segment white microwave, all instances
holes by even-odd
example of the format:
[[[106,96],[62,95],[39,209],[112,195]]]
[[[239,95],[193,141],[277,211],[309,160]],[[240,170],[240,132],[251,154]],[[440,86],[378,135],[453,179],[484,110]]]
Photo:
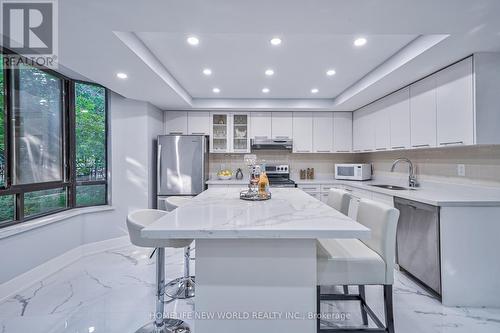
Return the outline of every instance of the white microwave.
[[[335,179],[346,180],[356,180],[361,181],[366,180],[370,180],[372,175],[372,169],[371,164],[335,164]]]

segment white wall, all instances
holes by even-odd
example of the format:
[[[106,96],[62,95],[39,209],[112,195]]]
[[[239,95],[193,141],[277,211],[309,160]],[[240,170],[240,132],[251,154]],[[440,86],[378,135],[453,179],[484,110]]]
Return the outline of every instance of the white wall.
[[[111,196],[112,211],[99,212],[76,216],[0,240],[0,283],[6,282],[14,277],[31,269],[80,245],[127,235],[126,226],[126,216],[129,211],[140,208],[152,207],[154,187],[152,187],[155,168],[153,146],[153,140],[157,135],[162,134],[162,115],[161,111],[147,103],[127,99],[111,92],[110,116]]]

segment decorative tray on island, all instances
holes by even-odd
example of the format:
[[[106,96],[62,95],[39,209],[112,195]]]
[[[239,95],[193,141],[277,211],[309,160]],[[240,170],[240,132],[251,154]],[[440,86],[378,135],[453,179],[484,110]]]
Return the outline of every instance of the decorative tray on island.
[[[240,199],[250,201],[263,201],[271,199],[271,194],[270,192],[263,194],[258,194],[260,193],[253,191],[245,190],[240,192]]]

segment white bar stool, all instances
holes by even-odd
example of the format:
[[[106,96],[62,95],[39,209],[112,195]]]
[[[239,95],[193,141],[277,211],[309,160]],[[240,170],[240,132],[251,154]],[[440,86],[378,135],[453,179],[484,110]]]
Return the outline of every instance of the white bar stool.
[[[165,294],[169,297],[177,299],[184,299],[191,298],[195,296],[195,276],[190,275],[190,263],[191,257],[190,255],[191,249],[189,245],[184,248],[184,275],[167,283],[165,287]],[[170,212],[177,208],[189,203],[192,198],[191,196],[169,196],[165,201],[166,210]]]
[[[141,237],[141,230],[147,226],[154,222],[168,213],[164,211],[149,209],[144,209],[130,213],[127,218],[127,225],[130,239],[132,244],[141,247],[155,248],[156,254],[156,309],[154,321],[147,323],[136,331],[136,333],[187,333],[191,331],[188,325],[182,320],[168,318],[164,318],[165,273],[165,247],[176,248],[180,248],[185,247],[191,243],[192,239],[172,239],[168,240],[162,239],[149,239]]]
[[[347,216],[349,212],[350,200],[351,202],[352,197],[350,193],[344,190],[340,189],[331,188],[329,191],[327,200],[327,204],[331,207],[339,211],[343,214]]]
[[[317,332],[365,332],[377,332],[394,333],[393,305],[392,300],[392,287],[394,280],[394,268],[396,232],[399,215],[399,210],[389,206],[370,200],[361,199],[358,208],[358,222],[371,229],[371,238],[367,240],[345,239],[326,239],[318,241],[318,251],[317,272],[318,284],[317,307],[320,315],[320,301],[333,300],[359,301],[363,320],[364,328],[358,328],[320,329],[320,319],[317,323]],[[365,294],[365,285],[384,285],[385,327],[366,302]],[[320,285],[359,285],[359,295],[327,294],[321,294]],[[378,328],[367,328],[368,322],[369,315]]]

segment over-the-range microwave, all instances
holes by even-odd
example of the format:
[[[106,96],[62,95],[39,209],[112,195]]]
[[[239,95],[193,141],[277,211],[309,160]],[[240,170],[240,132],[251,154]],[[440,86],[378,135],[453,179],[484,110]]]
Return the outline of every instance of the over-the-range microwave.
[[[356,180],[360,181],[367,180],[371,179],[372,173],[372,169],[371,164],[335,164],[335,179],[346,180]]]

